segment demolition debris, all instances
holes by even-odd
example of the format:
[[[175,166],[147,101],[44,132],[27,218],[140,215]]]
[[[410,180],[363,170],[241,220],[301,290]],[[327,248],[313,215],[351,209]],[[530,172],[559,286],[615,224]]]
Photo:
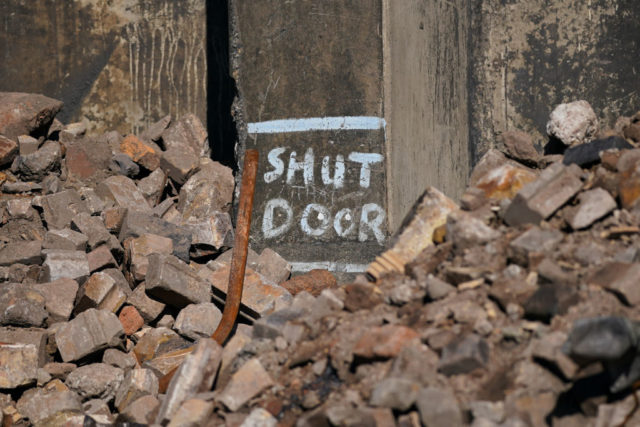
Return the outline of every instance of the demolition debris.
[[[328,271],[290,278],[291,266],[270,248],[259,254],[249,250],[239,321],[223,346],[209,338],[219,323],[227,291],[234,232],[230,215],[235,183],[231,170],[210,159],[206,132],[196,117],[164,118],[139,135],[87,135],[84,123],[64,125],[54,119],[63,104],[40,95],[4,93],[0,94],[0,216],[0,405],[4,425],[109,425],[128,422],[177,426],[210,425],[247,426],[601,426],[640,425],[636,385],[640,378],[640,287],[640,148],[640,114],[619,119],[614,129],[602,129],[587,101],[563,104],[551,112],[547,153],[523,132],[504,132],[476,166],[459,205],[432,187],[418,200],[386,251],[371,263],[367,274],[340,286]],[[165,392],[160,380],[176,370]]]

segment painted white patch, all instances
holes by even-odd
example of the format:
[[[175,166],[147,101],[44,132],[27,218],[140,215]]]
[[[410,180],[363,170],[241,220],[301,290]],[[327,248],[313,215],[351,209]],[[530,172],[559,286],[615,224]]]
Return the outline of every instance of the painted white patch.
[[[359,242],[365,242],[368,238],[369,230],[372,231],[379,244],[383,243],[385,239],[385,236],[381,228],[386,216],[385,211],[378,205],[374,203],[364,204],[362,210],[359,231]],[[376,214],[371,220],[370,218],[370,214]]]
[[[342,117],[325,117],[275,120],[269,121],[248,123],[248,134],[255,134],[290,133],[296,132],[317,131],[361,130],[373,130],[384,129],[386,125],[385,119],[371,116],[346,116]]]
[[[265,183],[270,183],[274,181],[280,177],[284,172],[285,163],[278,157],[285,152],[286,148],[282,147],[278,147],[273,149],[269,152],[267,157],[269,162],[274,168],[273,170],[265,173],[264,178]]]
[[[307,272],[316,269],[325,269],[333,272],[352,273],[360,273],[365,272],[368,266],[367,264],[342,263],[338,262],[325,261],[323,262],[291,262],[292,271],[297,272]]]
[[[328,229],[330,225],[330,212],[325,206],[318,204],[308,204],[303,212],[300,223],[302,231],[306,234],[314,237],[318,237],[324,234]],[[317,212],[317,218],[320,222],[320,224],[314,228],[309,223],[309,219],[313,212]]]
[[[349,160],[353,162],[359,163],[362,165],[360,171],[360,186],[363,188],[369,188],[370,184],[370,180],[371,170],[370,165],[375,163],[379,163],[383,161],[383,155],[376,153],[368,153],[352,152],[348,157]]]
[[[344,182],[345,168],[344,157],[341,155],[336,155],[336,158],[334,170],[334,175],[331,179],[330,172],[330,156],[325,156],[322,162],[321,173],[323,184],[328,186],[333,184],[335,189],[339,189],[344,186]]]
[[[308,148],[304,157],[304,161],[300,162],[296,160],[297,154],[295,151],[291,151],[289,162],[286,181],[289,186],[293,184],[296,172],[302,170],[303,172],[304,182],[305,186],[312,185],[314,176],[314,157],[313,148]]]
[[[334,219],[334,228],[338,236],[343,238],[347,237],[352,234],[356,227],[355,221],[352,221],[351,209],[345,208],[338,211]],[[349,226],[345,229],[343,226],[343,220],[350,222]]]
[[[288,231],[292,224],[293,216],[293,210],[287,201],[280,198],[268,200],[264,213],[262,227],[263,234],[266,239],[278,237]],[[284,213],[285,217],[281,224],[279,226],[275,226],[275,215],[277,209]]]

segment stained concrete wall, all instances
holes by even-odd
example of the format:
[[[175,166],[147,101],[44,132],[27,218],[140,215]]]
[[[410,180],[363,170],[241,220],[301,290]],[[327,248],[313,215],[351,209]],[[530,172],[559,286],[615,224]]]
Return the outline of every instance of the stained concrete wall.
[[[471,104],[471,154],[473,162],[494,143],[497,135],[504,130],[519,129],[531,133],[541,145],[546,140],[545,125],[553,105],[579,99],[590,101],[603,126],[611,126],[619,115],[629,115],[640,109],[640,81],[637,77],[640,54],[640,34],[638,1],[632,0],[539,0],[522,1],[484,0],[472,3],[473,28],[471,40],[472,71],[469,89]]]
[[[468,43],[471,21],[469,0],[385,0],[384,32],[385,36],[385,116],[387,120],[388,152],[388,198],[390,231],[396,229],[409,209],[427,186],[434,186],[454,198],[458,197],[464,188],[469,169],[468,72],[470,57]]]
[[[61,118],[67,122],[87,117],[96,131],[116,129],[123,133],[136,132],[166,114],[176,117],[192,111],[206,122],[207,104],[207,49],[205,0],[3,0],[0,4],[0,54],[3,62],[0,68],[0,91],[39,92],[66,102]]]

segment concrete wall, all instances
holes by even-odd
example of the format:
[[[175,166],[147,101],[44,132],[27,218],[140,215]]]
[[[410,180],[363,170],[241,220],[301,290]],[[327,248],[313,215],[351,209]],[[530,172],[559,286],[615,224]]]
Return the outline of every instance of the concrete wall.
[[[67,122],[87,117],[96,131],[116,129],[123,133],[136,132],[166,114],[179,116],[187,112],[195,112],[206,122],[207,74],[206,17],[205,0],[3,0],[0,4],[0,54],[3,62],[0,68],[0,91],[38,92],[65,101],[65,107],[60,118]]]
[[[550,112],[555,104],[580,99],[589,101],[605,126],[611,126],[619,115],[629,115],[640,109],[640,81],[637,77],[640,54],[640,31],[638,2],[633,0],[538,0],[522,1],[484,0],[473,3],[473,27],[471,41],[472,68],[469,88],[472,108],[471,129],[472,162],[494,143],[496,135],[505,130],[519,129],[531,133],[540,144],[546,140],[544,128]]]
[[[385,116],[387,120],[388,152],[388,186],[390,231],[396,229],[409,209],[427,186],[434,186],[454,198],[459,196],[464,188],[469,169],[468,72],[470,57],[468,46],[471,18],[469,0],[385,0]]]

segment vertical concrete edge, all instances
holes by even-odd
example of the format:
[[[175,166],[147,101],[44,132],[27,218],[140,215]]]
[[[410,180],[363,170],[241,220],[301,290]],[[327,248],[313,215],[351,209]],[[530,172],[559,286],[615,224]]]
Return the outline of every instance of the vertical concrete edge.
[[[390,33],[391,29],[390,24],[390,4],[391,0],[382,0],[382,39],[383,59],[382,64],[383,86],[383,105],[382,110],[386,125],[384,137],[385,141],[384,145],[386,162],[385,161],[386,181],[386,204],[385,208],[387,213],[387,231],[390,236],[396,231],[391,227],[395,222],[395,217],[396,213],[393,207],[394,188],[392,184],[392,152],[390,145],[393,140],[393,126],[390,112],[392,108],[391,86],[390,45],[391,38]]]

